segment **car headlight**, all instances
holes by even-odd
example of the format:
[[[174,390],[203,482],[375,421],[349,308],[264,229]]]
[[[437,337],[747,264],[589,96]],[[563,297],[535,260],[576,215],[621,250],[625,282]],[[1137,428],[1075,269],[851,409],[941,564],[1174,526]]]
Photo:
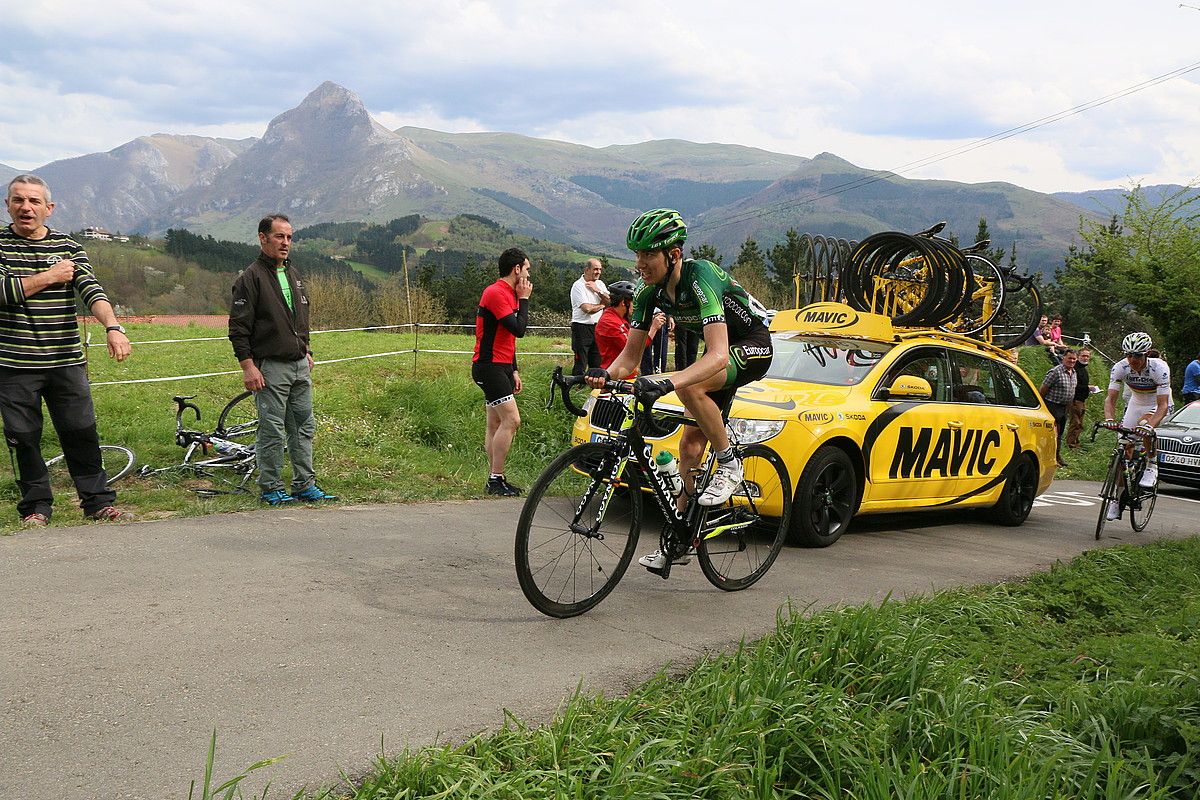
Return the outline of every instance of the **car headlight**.
[[[742,444],[750,444],[762,442],[772,438],[781,432],[785,423],[780,420],[765,420],[738,418],[733,418],[728,421],[728,427],[733,439]]]

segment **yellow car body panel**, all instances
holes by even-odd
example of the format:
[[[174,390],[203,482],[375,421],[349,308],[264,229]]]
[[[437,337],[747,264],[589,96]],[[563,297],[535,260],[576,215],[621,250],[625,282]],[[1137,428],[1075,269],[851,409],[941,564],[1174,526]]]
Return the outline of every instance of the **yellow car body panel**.
[[[779,431],[760,441],[782,456],[795,487],[817,450],[832,445],[848,453],[859,480],[857,514],[917,509],[992,506],[1000,499],[1009,471],[1021,457],[1032,457],[1037,469],[1037,494],[1044,492],[1052,481],[1055,465],[1055,431],[1053,419],[1032,383],[1003,350],[962,336],[934,331],[893,330],[888,318],[862,313],[840,304],[824,303],[776,314],[771,327],[777,353],[767,377],[739,389],[730,410],[730,425]],[[576,443],[604,436],[604,428],[592,425],[590,416],[576,421],[572,438]],[[670,427],[661,437],[646,436],[656,451],[665,448],[678,457],[679,426]],[[682,405],[672,393],[659,401],[654,410],[682,415]],[[932,397],[914,398],[913,392],[932,391]],[[904,396],[889,399],[890,387]],[[594,392],[591,408],[600,402]]]

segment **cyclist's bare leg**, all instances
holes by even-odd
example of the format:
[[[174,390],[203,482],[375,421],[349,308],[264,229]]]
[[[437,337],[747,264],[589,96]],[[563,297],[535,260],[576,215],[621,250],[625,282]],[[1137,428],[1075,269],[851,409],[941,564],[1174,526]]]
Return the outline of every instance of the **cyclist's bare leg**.
[[[520,415],[515,399],[511,399],[503,403],[487,407],[487,428],[485,436],[485,448],[488,458],[490,471],[494,474],[503,474],[506,459],[516,432],[520,425]]]
[[[706,444],[711,444],[714,450],[718,452],[729,448],[729,440],[720,409],[707,393],[723,388],[726,380],[726,370],[722,370],[704,381],[675,390],[677,395],[690,415],[697,421],[697,427],[685,427],[680,444],[680,469],[685,478],[685,486],[689,494],[694,493],[693,469],[699,465]],[[686,502],[686,498],[681,496],[680,509]]]

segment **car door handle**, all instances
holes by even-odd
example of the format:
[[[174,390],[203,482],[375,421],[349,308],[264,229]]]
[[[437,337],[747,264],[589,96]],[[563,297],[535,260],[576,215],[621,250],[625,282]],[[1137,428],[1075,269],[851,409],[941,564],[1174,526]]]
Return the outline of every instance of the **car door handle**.
[[[1009,422],[1004,423],[1004,427],[1010,430],[1015,431],[1019,429],[1019,425],[1015,423]]]
[[[955,429],[961,429],[964,423],[962,421],[952,420],[947,422],[948,427]]]

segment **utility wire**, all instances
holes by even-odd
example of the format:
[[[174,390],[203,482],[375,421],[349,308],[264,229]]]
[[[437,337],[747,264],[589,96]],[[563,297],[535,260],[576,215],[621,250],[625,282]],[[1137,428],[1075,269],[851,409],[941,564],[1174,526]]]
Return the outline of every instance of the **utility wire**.
[[[698,230],[708,231],[797,208],[865,186],[907,172],[937,163],[1039,128],[1112,102],[1169,80],[1200,69],[1200,62],[1195,62],[1102,97],[1006,130],[955,148],[901,165],[891,170],[880,170],[802,197],[756,208],[735,214],[717,223],[696,225]]]

